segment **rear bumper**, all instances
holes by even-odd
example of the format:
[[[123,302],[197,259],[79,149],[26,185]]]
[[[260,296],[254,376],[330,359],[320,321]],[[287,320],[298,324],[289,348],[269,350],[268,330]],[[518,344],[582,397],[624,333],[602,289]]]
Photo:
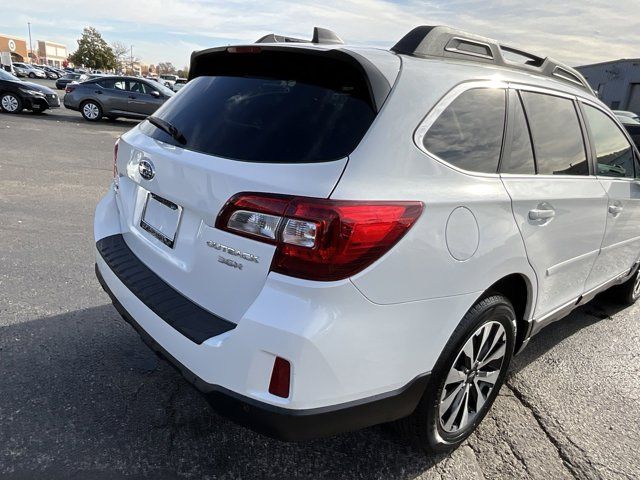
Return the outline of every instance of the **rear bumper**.
[[[184,378],[200,391],[215,410],[224,416],[255,431],[280,440],[293,441],[310,439],[358,429],[373,425],[392,421],[409,415],[414,411],[424,392],[429,380],[428,373],[419,376],[400,389],[366,398],[337,405],[308,409],[288,409],[263,402],[244,396],[218,385],[205,382],[181,363],[149,335],[121,304],[106,283],[96,264],[96,275],[102,287],[110,297],[114,306],[124,320],[134,328],[146,344],[162,358],[166,360],[182,374]]]

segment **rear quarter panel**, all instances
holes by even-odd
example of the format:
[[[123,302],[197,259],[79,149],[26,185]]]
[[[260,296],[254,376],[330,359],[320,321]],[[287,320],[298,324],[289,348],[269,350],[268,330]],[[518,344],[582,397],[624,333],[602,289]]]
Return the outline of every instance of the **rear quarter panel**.
[[[498,175],[478,175],[463,173],[431,157],[417,148],[413,140],[414,132],[425,116],[451,88],[469,78],[464,65],[452,64],[442,69],[442,63],[403,57],[403,68],[399,80],[371,129],[351,156],[344,174],[332,195],[336,199],[381,200],[421,200],[425,206],[422,216],[403,239],[382,258],[352,279],[357,288],[374,303],[389,304],[481,292],[506,275],[517,273],[525,277],[534,293],[535,275],[528,262],[523,243],[513,216],[510,199]],[[476,242],[475,250],[469,258],[456,254],[456,246],[468,243],[465,234],[471,238],[470,243]],[[469,210],[462,217],[468,219],[460,223],[449,220],[461,217],[456,213],[452,218],[453,211],[461,207]],[[476,80],[497,80],[495,71],[486,70]]]

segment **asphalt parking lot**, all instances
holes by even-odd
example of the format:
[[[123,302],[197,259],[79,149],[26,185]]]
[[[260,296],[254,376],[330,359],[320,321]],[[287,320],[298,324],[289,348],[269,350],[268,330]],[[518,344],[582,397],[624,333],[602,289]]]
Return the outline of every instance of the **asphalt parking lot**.
[[[136,124],[130,121],[86,123],[79,114],[62,108],[42,114],[0,115],[0,479],[230,478],[455,479],[636,479],[640,477],[640,305],[625,309],[602,297],[546,329],[516,358],[508,381],[492,411],[474,436],[451,455],[426,457],[403,444],[389,427],[375,427],[326,439],[290,444],[259,436],[216,415],[199,396],[171,367],[156,358],[118,315],[94,277],[93,208],[110,183],[114,139]]]

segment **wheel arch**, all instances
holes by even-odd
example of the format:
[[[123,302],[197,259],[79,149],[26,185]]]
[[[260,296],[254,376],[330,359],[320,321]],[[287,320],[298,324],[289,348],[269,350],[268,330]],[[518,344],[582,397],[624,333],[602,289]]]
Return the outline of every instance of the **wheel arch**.
[[[533,311],[534,301],[534,283],[525,274],[519,273],[514,273],[505,276],[492,284],[485,292],[500,293],[510,300],[514,308],[516,315],[516,337],[515,352],[518,353],[526,343],[530,335],[531,319]]]

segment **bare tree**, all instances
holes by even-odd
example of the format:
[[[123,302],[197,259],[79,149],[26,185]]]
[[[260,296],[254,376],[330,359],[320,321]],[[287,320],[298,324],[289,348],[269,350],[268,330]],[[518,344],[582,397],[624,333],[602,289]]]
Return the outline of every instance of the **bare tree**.
[[[111,48],[116,58],[117,66],[118,70],[122,71],[126,71],[129,66],[138,59],[130,57],[130,49],[127,45],[122,42],[115,41],[111,44]]]

